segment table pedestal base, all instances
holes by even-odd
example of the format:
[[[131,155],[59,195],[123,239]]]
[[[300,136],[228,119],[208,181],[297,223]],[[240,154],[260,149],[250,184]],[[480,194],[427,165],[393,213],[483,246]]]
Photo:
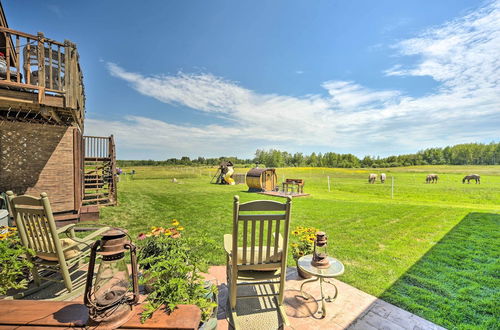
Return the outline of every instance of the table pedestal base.
[[[307,300],[313,296],[309,295],[309,293],[307,297],[305,293],[304,294],[303,288],[305,284],[314,282],[319,280],[320,282],[320,289],[321,295],[322,309],[321,318],[325,318],[326,316],[326,310],[325,301],[328,302],[332,302],[336,299],[338,292],[338,290],[334,283],[331,282],[327,280],[322,277],[317,277],[312,279],[304,281],[301,285],[300,289],[302,297]],[[335,293],[333,297],[329,296],[325,297],[323,289],[323,282],[327,283],[331,285],[335,288]]]

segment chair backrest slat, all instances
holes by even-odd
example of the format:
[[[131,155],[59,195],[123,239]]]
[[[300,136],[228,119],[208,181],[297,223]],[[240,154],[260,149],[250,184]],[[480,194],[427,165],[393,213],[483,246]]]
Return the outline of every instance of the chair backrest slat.
[[[37,250],[36,243],[37,245],[35,232],[33,227],[30,214],[22,214],[22,217],[21,226],[26,228],[27,230],[26,231],[30,240],[31,244],[30,248],[35,249],[33,250]],[[19,223],[17,218],[16,223],[19,228]]]
[[[283,265],[283,258],[286,258],[287,251],[288,237],[285,237],[280,240],[280,233],[288,236],[288,227],[290,222],[291,198],[288,199],[286,203],[282,203],[274,201],[255,201],[239,204],[239,197],[235,196],[233,220],[233,235],[243,234],[237,238],[233,237],[233,250],[235,254],[232,261],[235,266],[240,265],[246,267],[254,265],[268,269],[270,266],[278,267]],[[242,246],[238,246],[238,242],[242,242]],[[241,228],[241,234],[237,228]]]
[[[36,238],[37,244],[37,250],[41,251],[45,251],[45,248],[42,236],[43,236],[42,227],[39,220],[38,214],[31,214],[30,216],[33,227],[35,231]]]
[[[247,245],[248,227],[248,221],[244,221],[243,224],[243,247],[242,260],[242,264],[246,264],[247,262]]]
[[[46,222],[43,216],[37,216],[36,215],[39,226],[39,232],[42,234],[40,235],[43,245],[44,251],[47,252],[53,252],[49,243],[51,240],[50,241],[50,236],[47,230]]]
[[[267,235],[266,254],[266,260],[270,260],[271,251],[272,237],[272,227],[273,223],[272,221],[268,221]]]
[[[280,220],[276,220],[275,238],[274,243],[274,254],[273,252],[274,260],[272,260],[276,262],[279,261],[278,256],[279,240],[280,224]]]
[[[256,228],[255,221],[251,221],[251,243],[250,247],[251,249],[250,264],[254,264],[255,259],[255,230]],[[247,249],[247,247],[243,247],[243,249]]]
[[[258,263],[261,264],[263,260],[262,261],[263,245],[264,226],[264,221],[266,220],[260,220],[259,236],[259,240],[258,259]]]

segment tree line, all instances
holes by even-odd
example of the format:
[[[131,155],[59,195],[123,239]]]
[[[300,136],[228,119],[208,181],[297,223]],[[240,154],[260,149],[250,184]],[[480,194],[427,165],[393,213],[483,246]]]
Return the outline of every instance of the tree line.
[[[256,164],[269,167],[301,167],[305,166],[316,167],[328,167],[351,168],[368,167],[379,168],[419,165],[491,165],[500,164],[500,143],[493,142],[488,144],[474,143],[462,144],[440,148],[429,148],[416,153],[385,157],[366,156],[361,159],[352,154],[340,154],[332,152],[304,154],[299,152],[293,154],[275,149],[265,150],[257,149],[254,159],[241,159],[236,157],[202,158],[190,159],[189,157],[173,158],[162,161],[146,160],[118,160],[118,166],[124,167],[137,166],[217,166],[222,160],[229,161],[238,166],[251,167]]]

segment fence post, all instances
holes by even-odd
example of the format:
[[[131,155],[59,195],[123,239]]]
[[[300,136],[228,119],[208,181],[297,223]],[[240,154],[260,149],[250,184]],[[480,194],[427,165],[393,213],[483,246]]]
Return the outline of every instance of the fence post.
[[[395,177],[391,176],[392,181],[391,186],[391,199],[395,198],[394,197],[394,178]]]
[[[327,176],[328,182],[328,192],[330,192],[330,176]]]

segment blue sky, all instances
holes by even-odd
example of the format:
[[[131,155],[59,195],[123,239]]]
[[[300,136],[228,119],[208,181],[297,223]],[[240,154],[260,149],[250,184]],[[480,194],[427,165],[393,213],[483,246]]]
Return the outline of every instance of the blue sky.
[[[119,159],[162,159],[185,156],[227,156],[252,157],[257,148],[276,148],[293,152],[328,152],[353,153],[359,156],[411,153],[424,148],[470,142],[500,141],[500,1],[455,0],[441,1],[184,1],[148,1],[140,4],[136,1],[2,1],[11,28],[31,33],[42,31],[49,37],[60,41],[67,39],[77,43],[84,72],[87,101],[86,135],[115,135]]]

